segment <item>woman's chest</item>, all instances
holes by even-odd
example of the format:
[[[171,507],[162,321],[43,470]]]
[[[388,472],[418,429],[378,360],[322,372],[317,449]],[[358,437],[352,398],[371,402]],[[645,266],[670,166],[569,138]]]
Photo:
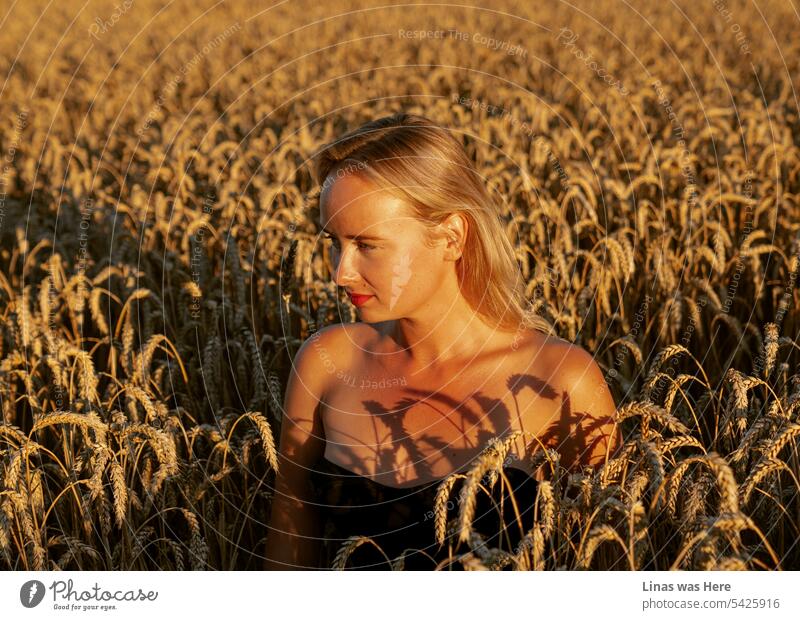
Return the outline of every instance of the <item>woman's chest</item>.
[[[490,439],[519,431],[527,432],[513,443],[506,459],[506,465],[533,474],[524,458],[534,437],[542,436],[557,421],[561,402],[560,394],[536,375],[535,371],[508,364],[492,367],[486,365],[466,367],[448,376],[425,376],[402,372],[389,372],[372,364],[354,364],[350,371],[333,374],[322,404],[322,417],[326,443],[325,458],[354,472],[390,486],[401,486],[428,482],[468,468]]]

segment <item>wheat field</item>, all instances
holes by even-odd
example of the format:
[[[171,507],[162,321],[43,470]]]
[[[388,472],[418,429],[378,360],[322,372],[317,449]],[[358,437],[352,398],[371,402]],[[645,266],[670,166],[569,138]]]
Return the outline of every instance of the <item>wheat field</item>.
[[[437,536],[457,532],[456,558],[465,570],[800,569],[800,341],[800,142],[797,17],[789,2],[648,3],[636,8],[615,2],[406,4],[379,2],[279,2],[270,7],[240,2],[126,0],[111,2],[17,3],[0,11],[2,201],[0,205],[0,568],[8,570],[261,569],[285,386],[296,349],[316,327],[355,320],[353,309],[332,283],[316,222],[319,192],[309,161],[321,145],[364,121],[398,111],[422,114],[452,129],[479,167],[514,240],[529,299],[562,337],[592,352],[613,391],[625,443],[619,455],[595,472],[566,472],[552,449],[535,453],[544,475],[536,502],[536,524],[513,555],[490,547],[470,528],[474,496],[447,522],[448,479],[440,486],[435,508]],[[495,438],[470,476],[473,495],[485,473],[496,484],[510,439]],[[345,568],[358,537],[344,544],[334,568]]]

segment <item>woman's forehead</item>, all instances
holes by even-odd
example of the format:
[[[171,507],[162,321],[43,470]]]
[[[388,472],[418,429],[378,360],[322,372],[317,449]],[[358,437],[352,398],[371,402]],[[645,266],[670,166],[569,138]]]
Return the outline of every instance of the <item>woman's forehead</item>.
[[[353,202],[362,197],[371,197],[375,200],[380,193],[379,188],[373,183],[359,175],[352,173],[345,173],[341,176],[333,170],[324,181],[320,197],[320,204],[330,209]]]
[[[412,215],[406,202],[369,182],[351,174],[341,178],[324,188],[320,198],[320,224],[325,228],[334,223],[337,225],[350,223],[379,224],[386,222],[406,220]]]

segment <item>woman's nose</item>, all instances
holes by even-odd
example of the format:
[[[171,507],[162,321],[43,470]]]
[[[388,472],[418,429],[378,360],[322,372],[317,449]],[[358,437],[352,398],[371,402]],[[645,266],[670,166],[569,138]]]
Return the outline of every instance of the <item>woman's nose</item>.
[[[340,251],[338,259],[335,263],[335,270],[334,281],[339,286],[345,286],[358,282],[358,274],[354,266],[353,253],[346,249]]]

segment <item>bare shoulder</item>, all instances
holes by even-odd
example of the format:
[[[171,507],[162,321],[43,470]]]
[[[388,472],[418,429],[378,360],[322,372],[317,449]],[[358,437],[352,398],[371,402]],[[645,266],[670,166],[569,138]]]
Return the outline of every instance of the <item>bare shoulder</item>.
[[[618,433],[614,420],[616,405],[602,371],[592,354],[580,346],[559,338],[551,337],[541,351],[537,365],[544,379],[561,397],[562,401],[558,444],[565,461],[575,465],[599,466],[615,450],[619,443]]]
[[[517,353],[523,362],[539,376],[541,372],[548,368],[555,351],[559,350],[563,345],[569,344],[563,339],[535,330],[525,330],[515,334],[511,343],[511,349]]]
[[[313,333],[304,343],[303,347],[313,349],[318,352],[324,347],[330,355],[345,356],[351,354],[365,344],[370,338],[374,338],[375,330],[371,325],[363,323],[340,323],[327,326]]]
[[[348,367],[352,353],[358,348],[353,343],[361,336],[363,329],[355,324],[335,324],[316,331],[302,345],[294,357],[287,385],[281,429],[281,454],[289,456],[294,463],[283,466],[290,469],[297,463],[304,464],[309,468],[324,449],[324,432],[321,413],[321,405],[325,400],[336,373]],[[295,476],[302,477],[305,473],[296,471]]]
[[[318,381],[325,383],[336,376],[336,372],[341,372],[351,368],[359,352],[363,350],[365,345],[374,334],[374,330],[369,324],[359,323],[340,323],[327,326],[313,333],[303,344],[297,354],[295,361],[298,373],[302,375],[311,374],[315,375]],[[324,392],[326,385],[320,385],[320,393]]]
[[[581,396],[588,392],[597,392],[608,391],[608,387],[601,369],[591,353],[580,346],[557,337],[550,337],[542,351],[541,356],[544,367],[548,369],[549,379],[556,389],[564,391],[573,396]]]

